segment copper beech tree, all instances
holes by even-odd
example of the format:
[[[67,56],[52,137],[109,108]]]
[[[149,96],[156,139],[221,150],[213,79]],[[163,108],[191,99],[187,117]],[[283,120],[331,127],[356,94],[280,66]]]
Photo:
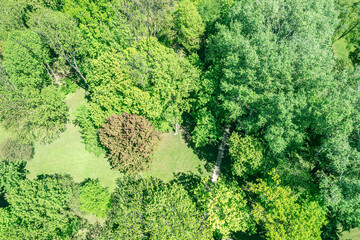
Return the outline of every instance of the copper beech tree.
[[[106,121],[99,130],[99,135],[101,143],[107,148],[109,160],[113,168],[115,168],[123,172],[131,174],[138,173],[149,168],[152,161],[152,155],[160,139],[160,135],[158,131],[154,129],[151,123],[142,116],[140,116],[133,114],[124,113],[120,115],[114,115],[106,119]]]

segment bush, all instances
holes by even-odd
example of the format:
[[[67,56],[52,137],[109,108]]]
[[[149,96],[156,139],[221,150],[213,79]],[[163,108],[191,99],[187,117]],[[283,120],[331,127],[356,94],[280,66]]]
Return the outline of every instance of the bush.
[[[99,137],[101,142],[108,150],[108,156],[112,166],[117,169],[126,173],[134,174],[142,171],[148,169],[152,161],[152,156],[156,146],[160,139],[159,132],[155,130],[151,123],[142,116],[124,113],[121,115],[114,115],[106,119],[107,123],[102,125],[104,127],[99,129]]]
[[[93,213],[94,214],[98,217],[104,218],[106,215],[109,209],[110,198],[110,194],[107,188],[103,188],[100,184],[98,179],[94,180],[89,179],[85,181],[84,181],[81,187],[80,188],[80,197],[79,195],[80,203],[80,209],[83,211],[87,212],[89,214]]]
[[[105,153],[104,149],[101,145],[98,136],[97,132],[97,128],[94,126],[93,122],[90,118],[90,114],[88,109],[86,105],[81,105],[76,109],[75,114],[75,118],[73,122],[74,124],[79,126],[80,127],[80,131],[83,141],[85,145],[85,149],[90,152],[95,154],[96,156],[100,156],[100,155]]]

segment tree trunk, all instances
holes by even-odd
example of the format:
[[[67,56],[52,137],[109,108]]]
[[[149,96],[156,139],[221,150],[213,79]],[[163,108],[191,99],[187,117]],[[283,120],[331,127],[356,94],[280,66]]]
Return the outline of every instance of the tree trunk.
[[[212,182],[217,182],[217,179],[219,175],[220,171],[220,169],[224,153],[227,139],[229,137],[230,133],[230,127],[228,124],[225,129],[223,138],[222,139],[220,144],[217,158],[213,172],[212,178]]]

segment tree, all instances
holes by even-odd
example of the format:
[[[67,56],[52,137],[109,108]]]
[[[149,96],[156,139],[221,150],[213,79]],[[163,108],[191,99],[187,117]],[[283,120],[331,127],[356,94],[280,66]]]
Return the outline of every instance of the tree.
[[[0,159],[8,161],[19,161],[19,160],[23,161],[27,161],[31,159],[33,157],[34,153],[34,148],[33,144],[25,143],[20,139],[12,138],[5,138],[0,144]]]
[[[88,179],[83,182],[80,188],[80,193],[79,197],[80,203],[80,209],[90,214],[92,213],[99,217],[104,218],[109,210],[110,198],[110,194],[107,188],[103,188],[100,183],[98,179],[94,180]]]
[[[56,86],[47,86],[41,89],[34,88],[30,86],[23,87],[15,85],[7,76],[0,65],[0,97],[0,119],[7,128],[15,129],[19,137],[23,142],[28,143],[35,141],[43,143],[48,143],[58,137],[61,132],[65,130],[68,116],[68,108],[65,102],[65,97]]]
[[[93,70],[89,77],[89,83],[93,91],[89,108],[94,125],[97,127],[101,125],[104,119],[114,114],[119,114],[126,112],[144,116],[153,123],[155,127],[161,131],[168,131],[174,128],[176,133],[178,125],[182,123],[182,114],[190,109],[190,97],[197,89],[196,83],[199,77],[199,71],[189,63],[187,59],[180,57],[171,49],[163,46],[155,39],[151,38],[150,40],[146,40],[136,43],[121,54],[108,53],[93,62]]]
[[[201,38],[204,32],[205,28],[204,24],[196,8],[193,3],[189,0],[181,0],[177,5],[176,9],[173,14],[173,26],[171,30],[173,31],[173,36],[164,36],[170,38],[171,45],[177,50],[180,48],[191,54],[200,48],[200,44]]]
[[[247,174],[250,174],[257,170],[261,164],[263,160],[263,150],[261,145],[259,141],[253,138],[254,137],[248,136],[241,137],[234,131],[229,139],[229,151],[230,155],[233,160],[232,169],[233,173],[241,177]]]
[[[260,179],[259,179],[257,183],[249,183],[249,190],[257,195],[257,197],[252,207],[252,214],[257,224],[261,223],[266,231],[266,235],[268,239],[285,239],[283,240],[292,239],[321,239],[321,229],[326,223],[325,210],[315,201],[310,201],[306,199],[301,199],[292,192],[290,188],[281,186],[279,177],[275,172],[271,172],[272,179],[270,183],[267,183]]]
[[[206,223],[200,213],[196,210],[195,205],[190,199],[185,190],[180,186],[175,184],[171,185],[154,178],[142,178],[126,176],[117,182],[118,186],[112,196],[112,203],[110,212],[106,221],[107,228],[113,231],[112,237],[124,239],[205,239],[210,239],[210,233]]]
[[[241,191],[235,182],[227,183],[220,179],[216,182],[211,182],[204,178],[201,185],[200,185],[194,190],[197,201],[198,208],[205,212],[211,228],[214,232],[214,236],[215,236],[221,239],[227,239],[231,232],[235,232],[239,231],[244,232],[252,228],[252,225],[250,217],[250,211],[247,205],[247,202],[245,198],[245,194]]]
[[[85,57],[92,59],[107,51],[114,50],[120,51],[129,46],[133,39],[132,35],[129,28],[129,23],[121,16],[117,16],[114,11],[112,1],[106,0],[96,1],[96,3],[91,0],[80,0],[72,1],[68,0],[64,2],[64,12],[78,21],[78,27],[86,40],[82,43],[86,45],[85,49],[87,56]]]
[[[66,239],[75,235],[79,229],[81,223],[80,218],[73,213],[69,207],[72,194],[72,180],[68,177],[57,175],[40,176],[36,179],[31,181],[27,179],[20,181],[18,186],[8,190],[6,194],[6,199],[9,203],[9,206],[5,208],[0,208],[0,234],[7,239]]]
[[[11,190],[12,188],[16,188],[21,181],[25,179],[26,179],[26,175],[27,171],[25,167],[26,167],[26,162],[24,161],[0,161],[0,192],[1,198],[2,198],[4,194]]]
[[[145,0],[118,0],[114,2],[113,7],[115,14],[119,16],[119,18],[123,17],[127,20],[131,27],[132,32],[135,37],[135,40],[140,40],[152,37],[157,37],[160,32],[168,29],[171,23],[172,17],[171,15],[174,10],[175,6],[175,0],[153,0],[149,1]]]
[[[210,66],[204,77],[204,93],[199,96],[197,109],[206,109],[207,113],[198,116],[196,120],[201,123],[201,116],[212,116],[207,118],[217,120],[210,125],[225,129],[229,128],[245,135],[251,135],[264,145],[265,169],[276,168],[290,186],[301,192],[317,190],[323,200],[332,198],[327,190],[322,191],[323,186],[321,182],[331,178],[333,183],[325,188],[342,185],[340,192],[345,193],[348,186],[338,180],[346,173],[351,182],[357,182],[359,177],[354,174],[359,157],[359,148],[351,139],[357,138],[358,120],[357,97],[359,78],[348,73],[339,73],[335,70],[335,61],[331,46],[331,36],[337,24],[337,15],[333,1],[309,1],[236,1],[222,24],[217,27],[218,32],[208,40],[207,62]],[[354,220],[350,215],[358,214],[354,211],[356,205],[352,204],[342,216],[350,221]],[[193,136],[196,141],[207,142],[211,140],[207,136]],[[197,131],[201,126],[194,129],[194,134],[207,134],[207,131]],[[349,202],[345,195],[341,194],[344,206]],[[344,227],[348,224],[339,217],[338,222]],[[333,212],[327,216],[340,216]],[[328,204],[328,210],[335,209]],[[213,89],[205,89],[210,85]],[[354,191],[352,196],[357,196]]]
[[[99,135],[101,143],[108,149],[108,156],[112,166],[121,171],[128,173],[138,173],[147,169],[148,169],[152,161],[154,151],[160,139],[159,133],[154,128],[149,121],[147,121],[144,117],[131,114],[124,113],[121,115],[115,115],[106,119],[107,123],[102,125],[104,127],[99,129]]]
[[[45,44],[49,46],[59,57],[61,61],[65,61],[79,76],[87,88],[87,81],[84,75],[79,61],[81,61],[81,55],[84,55],[83,41],[81,33],[77,26],[75,21],[65,14],[61,12],[57,12],[46,8],[42,8],[32,14],[32,15],[29,21],[30,28],[37,33],[41,37]]]
[[[49,65],[50,59],[48,50],[41,44],[40,37],[35,33],[29,30],[21,31],[16,30],[9,32],[8,38],[3,45],[4,49],[4,56],[5,54],[3,65],[8,76],[17,87],[21,87],[30,86],[36,88],[41,88],[49,84],[49,77],[46,72],[47,69],[48,73],[52,70]]]

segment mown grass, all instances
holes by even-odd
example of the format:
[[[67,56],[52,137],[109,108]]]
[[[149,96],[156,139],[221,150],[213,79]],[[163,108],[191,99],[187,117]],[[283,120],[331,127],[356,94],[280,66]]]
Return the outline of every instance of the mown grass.
[[[111,191],[116,187],[115,179],[122,176],[117,170],[111,170],[110,166],[105,156],[97,157],[93,154],[86,151],[80,135],[79,128],[71,123],[69,123],[66,130],[60,137],[50,144],[44,145],[36,144],[34,158],[28,163],[27,168],[30,171],[28,176],[31,180],[40,174],[63,173],[71,174],[75,181],[80,182],[87,178],[99,178],[102,185],[108,187]],[[168,181],[172,179],[174,173],[192,171],[190,172],[203,174],[205,173],[204,162],[199,159],[192,149],[188,147],[181,135],[174,136],[172,133],[164,133],[155,155],[153,164],[151,168],[148,172],[143,173],[144,176],[153,176]],[[72,112],[80,105],[86,103],[83,90],[78,90],[77,92],[68,96],[67,101],[70,112],[70,119],[72,119]]]
[[[204,167],[204,161],[201,161],[191,148],[188,147],[183,138],[181,134],[175,135],[172,133],[166,133],[162,135],[162,139],[155,154],[153,163],[150,170],[142,174],[145,176],[154,176],[162,179],[168,181],[172,179],[175,173],[182,172],[188,172],[188,171],[202,175],[207,175],[206,171]]]
[[[338,58],[347,59],[348,59],[349,53],[351,51],[354,49],[354,46],[350,45],[349,46],[345,39],[346,38],[343,38],[333,43],[333,50],[335,54]]]
[[[67,130],[57,139],[51,143],[46,145],[36,144],[34,157],[27,165],[27,169],[30,171],[28,176],[31,180],[40,174],[63,173],[71,174],[75,181],[80,182],[87,178],[99,178],[102,185],[107,187],[111,190],[115,188],[115,179],[121,176],[118,171],[111,170],[109,164],[104,156],[98,157],[93,154],[86,151],[80,135],[79,128],[71,123],[67,123]],[[72,94],[68,95],[67,101],[70,111],[70,119],[72,119],[72,113],[77,106],[86,102],[84,98],[84,91],[79,89],[78,91]]]
[[[342,240],[356,240],[360,239],[360,229],[358,228],[354,228],[356,229],[353,229],[348,232],[343,232],[341,237],[339,238]]]

